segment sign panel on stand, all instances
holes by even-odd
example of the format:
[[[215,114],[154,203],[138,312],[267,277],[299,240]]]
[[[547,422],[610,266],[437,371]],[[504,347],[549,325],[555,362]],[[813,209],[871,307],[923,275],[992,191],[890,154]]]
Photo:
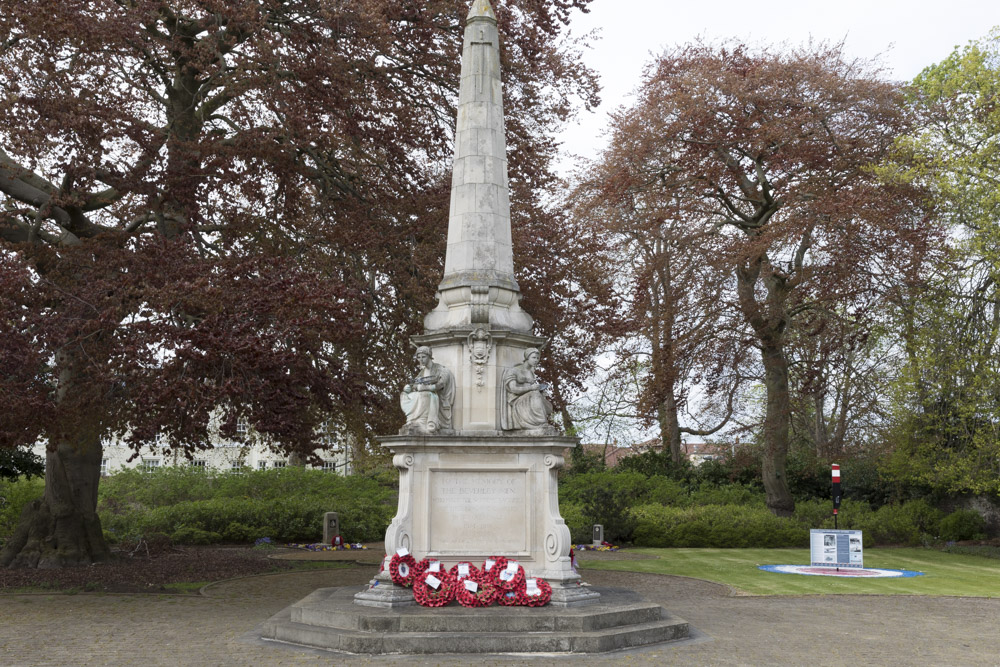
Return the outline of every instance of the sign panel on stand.
[[[812,566],[821,566],[851,568],[863,568],[863,551],[862,530],[845,530],[813,529],[810,532],[810,549]]]

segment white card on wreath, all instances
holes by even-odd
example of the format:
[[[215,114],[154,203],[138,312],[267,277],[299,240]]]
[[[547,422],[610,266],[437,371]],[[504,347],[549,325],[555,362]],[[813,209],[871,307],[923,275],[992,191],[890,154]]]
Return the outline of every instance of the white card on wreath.
[[[509,561],[506,567],[506,571],[512,575],[516,574],[518,569],[519,565],[517,561]]]
[[[469,575],[469,565],[465,563],[458,564],[458,573],[461,578],[467,578]]]
[[[433,572],[441,572],[441,565],[440,561],[434,561],[429,564],[428,571]]]
[[[537,585],[537,579],[527,579],[525,583],[526,583],[526,594],[536,596],[541,594],[541,592]]]
[[[408,549],[404,548],[398,548],[396,554],[401,558],[405,557],[409,554]]]
[[[436,590],[441,586],[441,580],[436,577],[432,575],[430,575],[425,578],[426,583]]]
[[[495,561],[491,559],[487,559],[489,560],[486,560],[484,566],[487,571],[493,569],[491,568],[495,565]]]
[[[465,589],[469,591],[474,593],[478,591],[478,583],[467,578],[464,582]]]

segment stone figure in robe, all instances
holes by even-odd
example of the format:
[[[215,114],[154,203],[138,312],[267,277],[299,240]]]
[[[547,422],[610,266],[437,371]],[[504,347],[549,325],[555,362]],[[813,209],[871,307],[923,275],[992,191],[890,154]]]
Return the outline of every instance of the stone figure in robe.
[[[540,354],[537,348],[529,348],[524,351],[524,361],[505,371],[502,379],[501,426],[504,430],[541,429],[553,429],[549,422],[552,411],[552,405],[543,393],[547,385],[538,382],[535,375],[535,369],[539,362]]]
[[[401,407],[407,418],[407,422],[400,431],[401,434],[427,434],[452,429],[452,409],[455,397],[455,382],[451,371],[433,360],[432,353],[429,347],[422,346],[417,349],[414,357],[419,367],[418,375],[405,386],[400,396]]]

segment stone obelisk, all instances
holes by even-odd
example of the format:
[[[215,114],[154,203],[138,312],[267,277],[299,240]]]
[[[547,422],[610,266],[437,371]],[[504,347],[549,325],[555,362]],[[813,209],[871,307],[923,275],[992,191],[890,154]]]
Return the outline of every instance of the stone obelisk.
[[[411,591],[393,585],[388,574],[389,558],[400,550],[441,560],[447,567],[464,560],[477,564],[494,555],[518,561],[530,576],[545,578],[553,587],[553,605],[589,604],[600,597],[582,584],[570,561],[570,533],[558,510],[557,477],[565,448],[577,446],[576,438],[562,436],[549,421],[551,406],[533,373],[547,341],[531,334],[533,319],[519,306],[520,294],[514,274],[497,21],[489,0],[474,0],[465,28],[446,259],[437,307],[424,318],[424,334],[413,338],[420,370],[400,395],[407,422],[398,435],[380,438],[400,472],[400,492],[397,513],[385,535],[386,561],[375,585],[355,596],[358,604],[392,607],[414,603]]]
[[[476,0],[469,15],[464,39],[447,247],[444,276],[439,288],[439,306],[425,317],[425,329],[429,331],[484,325],[520,332],[531,332],[533,319],[519,307],[520,292],[514,277],[507,162],[503,114],[497,21],[489,2]]]

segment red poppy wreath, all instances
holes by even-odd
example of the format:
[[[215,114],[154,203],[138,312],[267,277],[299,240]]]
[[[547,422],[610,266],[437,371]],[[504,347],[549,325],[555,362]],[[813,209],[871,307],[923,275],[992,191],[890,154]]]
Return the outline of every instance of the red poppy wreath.
[[[518,602],[521,606],[538,607],[548,604],[551,598],[552,590],[550,585],[543,579],[538,578],[534,579],[527,579],[524,585],[518,593]]]
[[[455,597],[455,583],[448,573],[425,571],[414,580],[413,587],[414,599],[420,605],[428,607],[442,607],[451,602]]]
[[[417,566],[418,572],[418,576],[426,572],[430,572],[436,574],[440,579],[440,577],[448,574],[448,570],[444,566],[439,560],[431,558],[426,558],[419,562]]]
[[[456,598],[461,605],[465,607],[487,607],[495,601],[499,591],[490,581],[478,581],[470,578],[456,584]]]
[[[449,571],[450,576],[457,582],[470,578],[476,580],[480,577],[480,570],[476,566],[469,562],[463,561],[452,566]]]
[[[397,552],[390,561],[389,570],[391,578],[394,584],[401,586],[407,587],[411,586],[416,575],[417,564],[414,558],[411,554],[405,552],[402,556]]]
[[[494,576],[494,580],[499,589],[503,592],[517,592],[523,588],[526,577],[524,568],[515,561],[508,561],[502,569],[498,569]]]
[[[499,571],[506,567],[508,561],[505,557],[499,556],[492,556],[485,560],[481,569],[481,579],[484,581],[489,581],[495,584],[497,583],[497,575]]]

